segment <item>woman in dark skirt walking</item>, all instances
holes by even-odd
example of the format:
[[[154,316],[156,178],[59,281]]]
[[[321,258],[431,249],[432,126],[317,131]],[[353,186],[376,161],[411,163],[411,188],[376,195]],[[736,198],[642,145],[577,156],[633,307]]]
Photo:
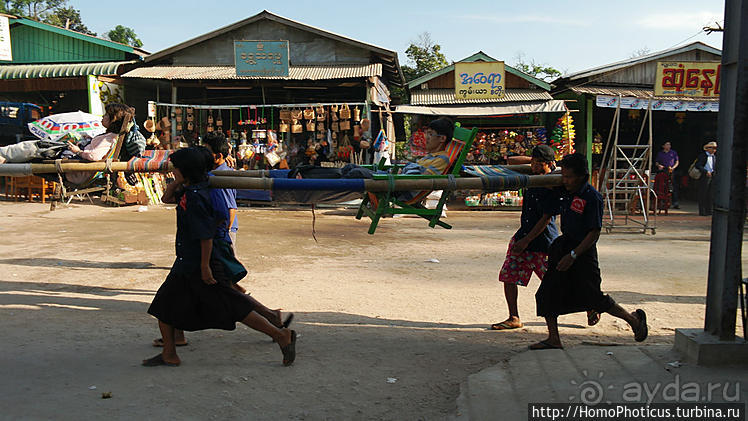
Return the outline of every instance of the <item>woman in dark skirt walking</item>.
[[[181,362],[176,352],[175,329],[190,331],[209,329],[234,330],[236,322],[240,322],[273,338],[281,347],[284,365],[291,365],[295,358],[296,332],[285,328],[278,328],[254,311],[255,304],[242,293],[233,288],[233,284],[246,275],[246,271],[233,255],[231,248],[214,241],[216,231],[225,217],[217,202],[211,199],[211,190],[208,185],[209,155],[197,148],[189,148],[176,151],[170,157],[174,168],[175,181],[168,186],[164,196],[169,197],[173,196],[177,204],[176,259],[168,276],[157,292],[147,312],[157,318],[163,341],[163,352],[142,362],[146,366],[168,365],[177,367]]]
[[[557,321],[558,315],[587,311],[610,314],[626,321],[634,332],[636,341],[644,341],[648,333],[645,311],[638,309],[632,313],[627,312],[608,295],[603,294],[600,287],[601,281],[596,245],[602,225],[603,204],[601,195],[587,182],[589,177],[586,157],[580,154],[567,155],[561,162],[563,185],[565,192],[561,198],[561,235],[550,245],[548,269],[536,294],[537,314],[546,319],[549,334],[548,338],[530,346],[530,349],[546,349],[563,348],[559,335]]]

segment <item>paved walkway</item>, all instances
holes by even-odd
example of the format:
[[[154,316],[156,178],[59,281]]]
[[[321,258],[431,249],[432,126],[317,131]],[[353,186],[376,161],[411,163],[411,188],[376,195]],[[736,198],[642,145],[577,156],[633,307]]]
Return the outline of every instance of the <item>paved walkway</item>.
[[[562,350],[523,351],[507,361],[470,376],[461,388],[454,420],[524,420],[528,418],[528,403],[607,403],[648,402],[660,403],[691,400],[696,396],[699,402],[748,402],[748,367],[730,368],[705,368],[679,362],[681,357],[668,346],[578,346]]]

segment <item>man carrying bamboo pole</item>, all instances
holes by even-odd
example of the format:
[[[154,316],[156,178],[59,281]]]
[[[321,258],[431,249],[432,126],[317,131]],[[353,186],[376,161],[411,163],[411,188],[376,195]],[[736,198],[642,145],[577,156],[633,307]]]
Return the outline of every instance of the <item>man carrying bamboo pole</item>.
[[[521,328],[523,325],[519,316],[517,300],[518,296],[518,284],[526,288],[533,273],[541,280],[547,269],[548,248],[552,242],[558,235],[558,230],[555,224],[555,216],[559,210],[558,194],[549,188],[541,187],[525,189],[521,218],[521,225],[510,241],[505,259],[499,274],[499,279],[503,284],[504,293],[509,312],[509,318],[499,323],[495,323],[490,326],[490,330],[505,330]],[[555,153],[549,145],[537,145],[532,152],[531,168],[534,175],[542,175],[551,173],[555,167]]]

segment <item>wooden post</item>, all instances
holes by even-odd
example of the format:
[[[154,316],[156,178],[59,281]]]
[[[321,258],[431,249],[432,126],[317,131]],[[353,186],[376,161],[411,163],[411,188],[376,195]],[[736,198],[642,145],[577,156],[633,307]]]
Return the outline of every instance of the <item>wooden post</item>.
[[[585,121],[586,143],[585,153],[588,158],[588,170],[592,175],[592,145],[594,136],[593,135],[593,103],[591,98],[585,95]]]

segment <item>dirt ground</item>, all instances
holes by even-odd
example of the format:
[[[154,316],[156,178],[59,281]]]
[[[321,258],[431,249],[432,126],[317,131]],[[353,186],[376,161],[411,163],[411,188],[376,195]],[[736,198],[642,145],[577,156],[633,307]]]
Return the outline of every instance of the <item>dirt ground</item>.
[[[234,331],[206,331],[187,334],[191,345],[179,349],[183,364],[178,368],[142,368],[140,361],[159,352],[150,342],[158,336],[157,323],[145,310],[174,260],[173,238],[175,230],[174,209],[154,207],[139,213],[137,207],[111,208],[81,204],[49,213],[47,205],[0,202],[0,356],[0,419],[364,419],[431,420],[448,418],[455,410],[460,384],[469,375],[526,350],[527,345],[544,337],[545,325],[535,314],[534,293],[539,283],[537,279],[520,292],[520,310],[526,328],[508,332],[486,331],[488,325],[506,318],[506,307],[497,275],[508,241],[520,222],[518,212],[450,212],[447,220],[455,229],[429,229],[424,220],[409,218],[383,219],[375,236],[367,235],[367,223],[353,219],[353,210],[316,210],[316,243],[311,232],[312,215],[309,210],[241,208],[238,254],[251,273],[241,284],[266,305],[296,312],[294,327],[299,333],[297,362],[291,367],[282,367],[280,350],[268,338],[241,325]],[[651,326],[647,344],[672,344],[674,329],[703,327],[709,243],[710,219],[683,212],[658,219],[657,235],[604,233],[599,244],[604,289],[626,308],[647,310]],[[561,317],[561,333],[567,347],[584,342],[634,344],[632,335],[625,325],[605,315],[597,327],[588,328],[583,313]],[[111,392],[111,399],[101,399],[104,392]]]

